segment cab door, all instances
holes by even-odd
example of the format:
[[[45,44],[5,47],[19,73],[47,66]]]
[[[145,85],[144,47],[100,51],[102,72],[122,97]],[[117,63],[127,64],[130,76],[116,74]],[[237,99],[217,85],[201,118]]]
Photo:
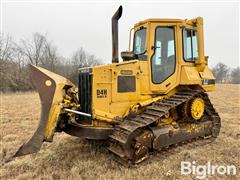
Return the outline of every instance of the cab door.
[[[163,94],[167,93],[175,87],[178,83],[178,77],[179,69],[177,61],[178,53],[179,52],[177,48],[178,46],[179,40],[177,37],[178,32],[177,27],[175,23],[165,24],[153,23],[155,24],[151,24],[150,41],[152,44],[150,50],[150,71],[151,77],[150,84],[150,88],[153,93],[159,93]]]

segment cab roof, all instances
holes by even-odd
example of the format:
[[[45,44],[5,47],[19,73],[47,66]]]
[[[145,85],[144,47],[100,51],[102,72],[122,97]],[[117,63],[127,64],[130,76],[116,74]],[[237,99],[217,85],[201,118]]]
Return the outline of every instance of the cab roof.
[[[162,23],[160,22],[165,23],[167,22],[172,23],[183,23],[187,21],[187,20],[178,19],[170,18],[150,18],[140,21],[134,25],[134,27],[142,25],[149,22],[150,23]]]

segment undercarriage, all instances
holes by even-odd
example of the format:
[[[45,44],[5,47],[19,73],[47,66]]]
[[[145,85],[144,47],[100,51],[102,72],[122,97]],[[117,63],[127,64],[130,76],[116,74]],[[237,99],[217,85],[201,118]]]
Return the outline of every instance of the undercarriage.
[[[139,163],[148,158],[151,153],[155,151],[160,151],[168,149],[173,146],[176,146],[189,141],[193,141],[199,139],[207,139],[213,141],[219,134],[221,126],[220,117],[213,107],[206,93],[198,90],[190,90],[181,90],[170,97],[153,103],[145,108],[142,113],[139,114],[134,117],[128,117],[121,123],[117,125],[112,135],[110,135],[110,144],[109,149],[120,163],[127,165]]]

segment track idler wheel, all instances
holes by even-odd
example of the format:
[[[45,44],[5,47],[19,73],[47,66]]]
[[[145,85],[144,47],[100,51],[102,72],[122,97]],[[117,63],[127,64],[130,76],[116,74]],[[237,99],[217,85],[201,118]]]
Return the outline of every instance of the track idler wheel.
[[[204,116],[205,106],[204,100],[200,97],[194,97],[193,99],[189,100],[183,104],[182,110],[183,118],[189,120],[191,119],[192,121],[190,122],[196,121],[200,121],[203,116]]]
[[[205,105],[204,104],[204,100],[202,98],[198,97],[197,97],[193,99],[191,103],[191,110],[190,108],[191,115],[193,119],[198,120],[202,118],[204,114]]]

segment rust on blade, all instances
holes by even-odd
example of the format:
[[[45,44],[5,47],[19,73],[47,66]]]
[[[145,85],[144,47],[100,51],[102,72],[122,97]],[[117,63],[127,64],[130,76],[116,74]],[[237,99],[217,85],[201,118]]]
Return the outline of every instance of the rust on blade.
[[[31,138],[25,143],[21,146],[14,156],[15,157],[22,156],[28,154],[34,153],[40,150],[44,137],[44,133],[47,123],[47,121],[49,113],[51,107],[56,85],[55,81],[45,74],[41,72],[38,68],[32,65],[30,67],[33,81],[39,93],[40,98],[41,102],[41,115],[39,124],[37,129]]]
[[[64,89],[65,85],[73,87],[75,86],[65,78],[61,76],[51,72],[45,69],[31,65],[30,64],[31,73],[33,81],[38,91],[40,97],[41,103],[41,114],[39,124],[37,129],[31,138],[25,143],[20,147],[13,157],[16,157],[34,153],[40,150],[41,146],[44,141],[52,141],[53,134],[54,134],[57,123],[58,118],[61,111],[61,104],[65,92]]]

